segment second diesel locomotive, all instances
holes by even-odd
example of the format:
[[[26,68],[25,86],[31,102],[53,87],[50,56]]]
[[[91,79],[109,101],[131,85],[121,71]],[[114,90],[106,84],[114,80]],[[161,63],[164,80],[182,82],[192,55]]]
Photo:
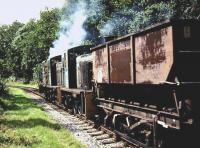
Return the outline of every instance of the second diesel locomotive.
[[[43,82],[41,86],[47,99],[57,103],[58,105],[63,106],[69,111],[75,114],[79,114],[93,120],[96,124],[105,126],[125,138],[142,147],[190,147],[199,139],[192,135],[198,134],[200,127],[200,111],[199,107],[200,103],[199,99],[200,81],[200,73],[198,69],[200,61],[200,45],[198,38],[200,31],[199,27],[200,22],[192,20],[170,20],[155,25],[135,33],[124,36],[94,47],[88,46],[81,46],[70,49],[62,55],[54,57],[43,63]]]

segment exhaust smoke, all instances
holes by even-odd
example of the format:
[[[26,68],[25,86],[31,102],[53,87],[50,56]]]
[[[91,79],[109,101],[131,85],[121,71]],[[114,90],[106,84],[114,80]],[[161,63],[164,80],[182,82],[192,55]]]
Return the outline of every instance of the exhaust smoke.
[[[84,2],[80,2],[71,8],[73,8],[73,11],[71,15],[65,14],[60,22],[60,30],[58,33],[58,39],[53,42],[53,48],[50,48],[50,53],[49,58],[62,54],[64,51],[73,47],[80,45],[87,34],[83,27],[83,25],[87,18],[86,11],[86,5]]]

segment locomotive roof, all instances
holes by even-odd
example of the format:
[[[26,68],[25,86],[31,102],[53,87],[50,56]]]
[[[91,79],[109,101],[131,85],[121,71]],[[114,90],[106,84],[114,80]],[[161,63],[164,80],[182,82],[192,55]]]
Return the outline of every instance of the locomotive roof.
[[[61,56],[65,53],[67,52],[74,53],[90,53],[91,52],[90,49],[93,45],[79,45],[81,46],[77,46],[69,49],[64,50],[64,51],[61,55],[57,55],[53,57],[49,58],[52,59],[60,58],[58,57]],[[45,62],[44,60],[43,62]]]
[[[68,49],[65,50],[64,53],[67,52],[72,52],[79,53],[83,52],[83,48],[84,50],[84,51],[88,53],[89,51],[90,53],[90,47],[91,49],[92,45],[80,45],[82,46],[78,46]]]
[[[55,60],[53,59],[61,61],[61,55],[56,55],[58,56],[55,56],[51,58],[49,59],[51,60]]]
[[[138,31],[125,35],[112,40],[96,46],[91,48],[91,50],[96,50],[102,47],[106,46],[106,44],[107,44],[119,41],[120,40],[130,37],[130,36],[134,36],[135,37],[147,32],[161,28],[171,25],[181,23],[188,22],[186,23],[191,23],[200,22],[200,21],[192,19],[170,19],[163,21],[150,26],[143,29],[141,29]]]

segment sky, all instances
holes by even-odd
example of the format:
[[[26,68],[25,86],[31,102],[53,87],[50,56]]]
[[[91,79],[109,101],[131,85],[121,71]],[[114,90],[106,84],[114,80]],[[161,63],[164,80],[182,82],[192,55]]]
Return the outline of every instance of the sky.
[[[6,24],[4,25],[13,24],[11,23],[17,20],[20,22],[26,23],[32,18],[38,19],[40,15],[40,11],[43,10],[48,7],[49,8],[56,8],[54,7],[61,8],[64,4],[65,0],[0,0],[0,25]]]

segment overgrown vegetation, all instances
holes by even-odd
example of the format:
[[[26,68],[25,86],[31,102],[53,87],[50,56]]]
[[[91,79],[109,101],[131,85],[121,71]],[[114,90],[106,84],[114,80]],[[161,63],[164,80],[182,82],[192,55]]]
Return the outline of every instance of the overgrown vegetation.
[[[40,15],[40,20],[30,20],[27,24],[23,24],[19,22],[14,22],[13,24],[0,26],[0,78],[8,78],[9,76],[13,76],[17,79],[24,79],[24,82],[29,83],[33,78],[33,70],[35,66],[45,60],[48,56],[49,52],[49,48],[52,47],[52,43],[56,38],[56,32],[58,31],[58,27],[60,15],[60,10],[56,9],[49,10],[47,9],[42,11]]]
[[[0,97],[0,147],[4,148],[14,148],[21,147],[19,148],[28,147],[54,147],[58,148],[69,147],[75,148],[86,147],[78,141],[76,141],[74,137],[65,129],[58,124],[53,121],[44,111],[29,99],[30,97],[21,90],[14,88],[10,88],[10,95],[5,95]]]

